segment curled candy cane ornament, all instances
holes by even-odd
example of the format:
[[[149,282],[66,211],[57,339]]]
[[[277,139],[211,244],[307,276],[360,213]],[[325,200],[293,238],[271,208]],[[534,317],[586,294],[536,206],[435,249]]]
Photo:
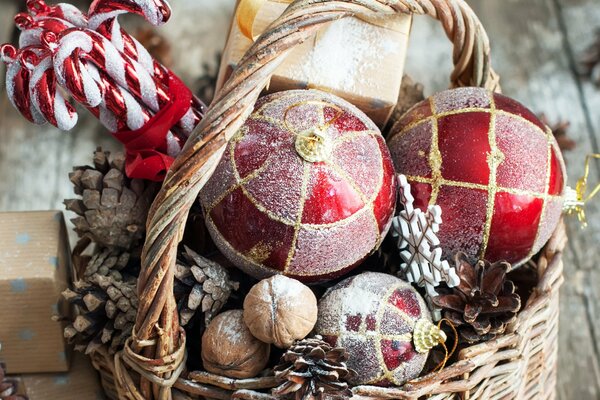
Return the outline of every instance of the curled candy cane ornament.
[[[19,13],[14,20],[21,31],[19,50],[9,44],[0,48],[0,57],[7,65],[7,92],[13,105],[29,120],[38,124],[47,122],[64,130],[73,129],[78,119],[75,107],[67,101],[69,97],[82,104],[125,146],[127,155],[126,170],[130,177],[157,180],[162,180],[173,159],[181,150],[187,138],[202,118],[204,106],[172,72],[151,57],[146,49],[119,25],[117,17],[125,13],[139,14],[155,25],[159,25],[167,21],[171,12],[167,2],[162,0],[95,0],[90,8],[89,16],[69,4],[47,5],[43,0],[27,0],[28,13]]]
[[[42,50],[27,49],[20,53],[20,61],[23,67],[30,70],[30,97],[33,105],[45,119],[52,125],[57,127],[62,130],[70,130],[76,125],[78,118],[75,108],[65,100],[62,94],[58,89],[55,77],[52,60],[49,53]]]
[[[24,68],[18,58],[18,51],[14,46],[8,45],[2,45],[0,48],[0,56],[7,66],[6,79],[6,89],[10,101],[17,110],[28,120],[33,123],[40,125],[46,122],[44,118],[32,103],[29,90],[30,72],[28,69]]]

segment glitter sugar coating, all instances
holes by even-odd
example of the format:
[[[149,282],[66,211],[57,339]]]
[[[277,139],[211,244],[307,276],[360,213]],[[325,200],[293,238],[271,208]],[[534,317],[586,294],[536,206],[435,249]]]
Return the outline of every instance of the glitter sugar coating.
[[[541,249],[557,226],[561,214],[566,178],[566,173],[561,153],[551,132],[532,112],[518,102],[500,94],[491,93],[481,88],[459,88],[439,93],[420,103],[407,112],[393,128],[389,145],[397,172],[406,175],[411,185],[416,207],[423,208],[437,203],[442,209],[444,222],[438,234],[446,258],[461,250],[473,258],[485,258],[492,262],[504,260],[516,265],[522,264]]]
[[[343,281],[329,290],[318,304],[319,314],[315,331],[333,346],[343,346],[349,355],[348,366],[359,373],[352,384],[369,384],[383,386],[399,386],[409,380],[416,378],[421,373],[428,355],[416,352],[413,345],[413,332],[416,322],[424,317],[431,321],[431,316],[422,298],[410,284],[396,277],[381,273],[367,272]]]
[[[396,199],[396,178],[389,150],[376,125],[354,106],[335,96],[314,90],[279,92],[260,99],[248,120],[230,142],[214,174],[200,194],[208,228],[218,247],[233,263],[251,275],[260,278],[279,273],[307,282],[323,281],[339,276],[353,268],[378,247],[390,226]],[[298,136],[315,131],[326,140],[330,149],[325,160],[312,162],[301,156],[297,147]]]

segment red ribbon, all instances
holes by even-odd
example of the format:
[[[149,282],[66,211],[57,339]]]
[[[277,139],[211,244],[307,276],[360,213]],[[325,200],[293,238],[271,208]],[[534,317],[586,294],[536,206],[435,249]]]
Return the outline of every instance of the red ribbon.
[[[171,101],[157,113],[141,128],[135,131],[127,130],[114,133],[113,136],[124,145],[126,153],[126,164],[125,171],[128,177],[135,179],[145,179],[159,182],[164,180],[167,172],[175,159],[167,154],[167,134],[171,129],[186,113],[192,100],[192,93],[176,75],[169,73],[169,92],[171,96]]]

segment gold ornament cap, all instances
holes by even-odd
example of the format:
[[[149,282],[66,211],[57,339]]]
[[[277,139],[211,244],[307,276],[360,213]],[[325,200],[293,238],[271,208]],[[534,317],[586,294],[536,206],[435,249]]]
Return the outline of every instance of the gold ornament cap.
[[[326,132],[318,128],[313,128],[297,134],[295,142],[295,148],[298,154],[305,160],[309,162],[320,162],[328,160],[333,150],[333,144]]]
[[[446,334],[441,329],[426,318],[418,319],[413,332],[413,342],[415,350],[419,353],[424,354],[429,352],[433,348],[446,342],[447,338]]]

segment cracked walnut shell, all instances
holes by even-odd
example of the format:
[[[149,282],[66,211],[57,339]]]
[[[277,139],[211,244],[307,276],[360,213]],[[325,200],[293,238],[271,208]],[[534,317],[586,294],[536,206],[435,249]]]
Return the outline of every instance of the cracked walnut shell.
[[[254,336],[265,343],[271,343],[280,348],[289,348],[295,340],[304,339],[312,330],[316,322],[318,313],[316,297],[310,289],[299,281],[280,275],[276,275],[257,284],[250,290],[244,301],[244,321]]]

